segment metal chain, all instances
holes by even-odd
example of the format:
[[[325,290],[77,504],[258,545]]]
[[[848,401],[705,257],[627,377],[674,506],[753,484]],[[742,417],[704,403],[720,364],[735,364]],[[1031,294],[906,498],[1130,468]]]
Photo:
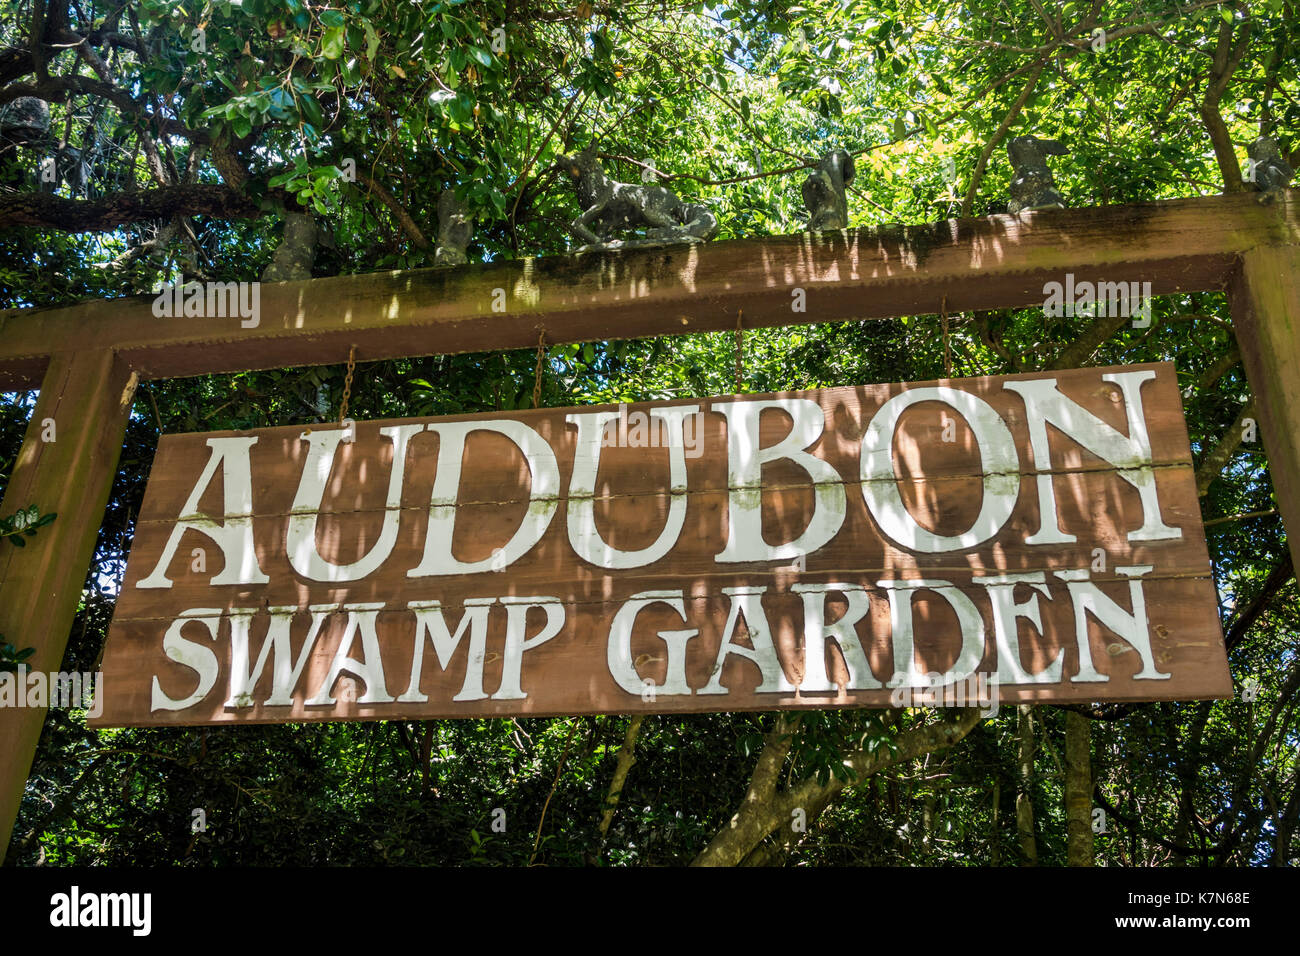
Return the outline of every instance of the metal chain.
[[[355,368],[355,346],[351,346],[348,359],[339,419],[340,426],[342,426],[346,418]]]
[[[952,378],[952,371],[951,348],[949,330],[949,319],[946,307],[946,295],[941,299],[941,325],[944,349],[944,358],[945,378]]]
[[[737,320],[735,332],[735,391],[738,393],[742,391],[743,381],[743,355],[744,346],[742,320],[744,310],[738,310]]]
[[[542,371],[545,354],[545,327],[541,326],[539,332],[539,337],[537,347],[534,390],[533,391],[533,408],[540,408],[540,403],[542,379]]]

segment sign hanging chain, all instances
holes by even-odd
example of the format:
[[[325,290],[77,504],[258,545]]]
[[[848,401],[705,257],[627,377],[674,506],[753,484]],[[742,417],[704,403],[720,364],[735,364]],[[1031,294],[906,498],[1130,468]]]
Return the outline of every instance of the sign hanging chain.
[[[949,318],[946,307],[946,295],[941,298],[941,325],[944,350],[944,358],[945,378],[952,378],[951,346],[949,328]]]
[[[540,326],[536,357],[535,380],[533,394],[533,408],[540,408],[540,402],[542,379],[542,371],[545,354],[545,326]]]
[[[355,344],[350,349],[349,354],[339,418],[339,423],[341,427],[346,419],[355,368]]]
[[[743,353],[744,345],[742,321],[743,310],[738,310],[735,334],[735,391],[738,393],[742,391],[743,381]]]

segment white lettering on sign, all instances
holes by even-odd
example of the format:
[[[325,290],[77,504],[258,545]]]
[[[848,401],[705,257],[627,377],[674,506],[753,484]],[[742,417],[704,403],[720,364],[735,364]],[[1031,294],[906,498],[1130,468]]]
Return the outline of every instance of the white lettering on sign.
[[[819,440],[825,428],[825,413],[819,404],[806,399],[715,403],[711,409],[724,415],[728,424],[729,535],[725,549],[717,556],[717,562],[747,562],[757,560],[786,560],[816,551],[830,541],[839,530],[845,517],[846,497],[841,476],[829,464],[805,450]],[[805,531],[795,541],[768,546],[761,532],[762,465],[782,459],[792,462],[805,471],[814,483],[815,505]],[[792,418],[792,428],[781,442],[766,448],[759,448],[760,416],[765,409],[780,409]]]
[[[436,478],[429,509],[429,523],[423,559],[419,565],[407,572],[410,577],[475,573],[507,567],[541,540],[557,509],[560,484],[558,468],[554,453],[547,442],[525,423],[506,421],[430,424],[428,430],[439,435],[440,444]],[[516,533],[498,554],[477,562],[461,562],[452,555],[451,550],[465,444],[468,433],[479,430],[497,432],[513,442],[523,453],[530,469],[531,483],[528,511]]]
[[[889,387],[689,402],[531,412],[476,420],[400,422],[229,436],[167,436],[189,444],[169,460],[166,507],[143,514],[136,539],[150,541],[118,607],[131,602],[132,656],[105,673],[140,681],[116,713],[110,693],[104,726],[134,707],[146,722],[302,719],[701,710],[861,705],[946,699],[944,688],[995,685],[1004,700],[1177,698],[1160,685],[1210,697],[1228,677],[1199,664],[1213,640],[1213,585],[1198,524],[1191,456],[1163,425],[1179,427],[1175,371],[1168,365]],[[1203,667],[1198,683],[1180,684],[1189,662]]]
[[[577,443],[567,505],[567,523],[570,543],[575,553],[584,560],[603,568],[627,569],[645,566],[664,557],[676,545],[685,521],[687,500],[686,453],[686,422],[699,412],[698,405],[651,409],[650,418],[666,423],[670,436],[670,494],[668,515],[662,532],[653,544],[636,552],[621,551],[607,544],[596,527],[594,508],[596,478],[607,425],[620,422],[620,414],[613,412],[603,412],[567,415],[565,420],[578,427]]]
[[[908,549],[920,552],[941,552],[973,547],[995,536],[1013,512],[1019,491],[1019,462],[1012,434],[993,408],[973,394],[945,387],[911,389],[887,401],[873,418],[861,443],[862,491],[871,513],[884,533]],[[924,401],[939,401],[949,406],[968,422],[975,434],[980,458],[979,470],[983,475],[983,501],[981,511],[970,529],[961,535],[941,536],[921,527],[907,510],[898,490],[894,461],[894,437],[902,411]]]
[[[326,484],[332,471],[335,452],[346,431],[320,431],[303,435],[302,440],[309,443],[310,450],[304,465],[287,532],[287,551],[290,562],[296,572],[309,580],[337,582],[355,581],[370,575],[389,557],[397,539],[400,516],[399,508],[409,440],[425,428],[421,424],[380,428],[380,434],[394,444],[382,530],[377,540],[365,557],[346,565],[331,564],[321,558],[317,549],[317,522]]]
[[[208,438],[211,455],[183,508],[153,573],[136,584],[140,588],[170,588],[172,584],[165,574],[186,530],[194,530],[209,537],[221,550],[224,560],[223,570],[210,581],[212,585],[269,583],[269,579],[260,569],[253,540],[253,499],[249,449],[258,438]],[[223,521],[219,522],[199,512],[199,502],[216,475],[220,468],[224,500]]]
[[[1026,539],[1029,544],[1075,542],[1076,537],[1059,530],[1052,474],[1051,451],[1046,425],[1051,424],[1064,435],[1118,470],[1116,474],[1139,491],[1145,520],[1140,528],[1128,534],[1128,541],[1148,541],[1178,538],[1182,532],[1163,523],[1152,464],[1152,453],[1140,393],[1141,383],[1155,377],[1154,370],[1104,374],[1102,380],[1117,384],[1122,391],[1130,434],[1124,435],[1060,392],[1055,379],[1008,381],[1004,387],[1021,395],[1025,400],[1035,465],[1040,470],[1037,480],[1042,525],[1039,532]]]

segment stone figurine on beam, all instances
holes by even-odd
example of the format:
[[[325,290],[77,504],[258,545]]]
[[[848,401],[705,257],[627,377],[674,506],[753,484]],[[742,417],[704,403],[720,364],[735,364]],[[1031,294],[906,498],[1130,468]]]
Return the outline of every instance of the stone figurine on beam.
[[[855,167],[853,156],[842,148],[828,152],[808,175],[801,187],[802,197],[809,214],[808,229],[812,232],[846,229],[849,221],[846,188],[854,179]]]
[[[1260,136],[1248,146],[1247,151],[1251,162],[1248,180],[1255,190],[1260,192],[1259,202],[1263,204],[1271,203],[1286,189],[1295,175],[1295,171],[1283,157],[1275,140],[1267,136]]]
[[[671,191],[661,186],[623,183],[613,180],[605,172],[592,145],[574,156],[563,155],[557,160],[556,168],[571,180],[583,213],[571,223],[572,232],[581,244],[571,251],[580,252],[708,241],[720,230],[717,218],[706,205],[684,202]],[[644,238],[638,236],[636,230],[645,228]]]
[[[1014,215],[1025,209],[1054,208],[1066,208],[1065,201],[1055,187],[1055,180],[1045,158],[1050,155],[1067,155],[1069,150],[1059,141],[1026,135],[1013,138],[1008,144],[1008,155],[1013,168],[1013,177],[1010,187],[1010,198],[1007,205],[1007,211]]]
[[[465,264],[467,260],[466,249],[472,234],[472,222],[466,204],[457,198],[453,189],[449,187],[445,189],[440,196],[437,207],[439,223],[439,229],[434,258],[435,266],[451,266]]]

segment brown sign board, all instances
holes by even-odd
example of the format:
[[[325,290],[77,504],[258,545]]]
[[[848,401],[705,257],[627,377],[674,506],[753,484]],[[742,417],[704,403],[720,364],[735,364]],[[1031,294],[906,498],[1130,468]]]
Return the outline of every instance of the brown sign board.
[[[671,713],[986,702],[1119,701],[1220,698],[1232,693],[1175,369],[1163,364],[660,402],[165,436],[160,441],[104,657],[102,726],[658,712]]]

